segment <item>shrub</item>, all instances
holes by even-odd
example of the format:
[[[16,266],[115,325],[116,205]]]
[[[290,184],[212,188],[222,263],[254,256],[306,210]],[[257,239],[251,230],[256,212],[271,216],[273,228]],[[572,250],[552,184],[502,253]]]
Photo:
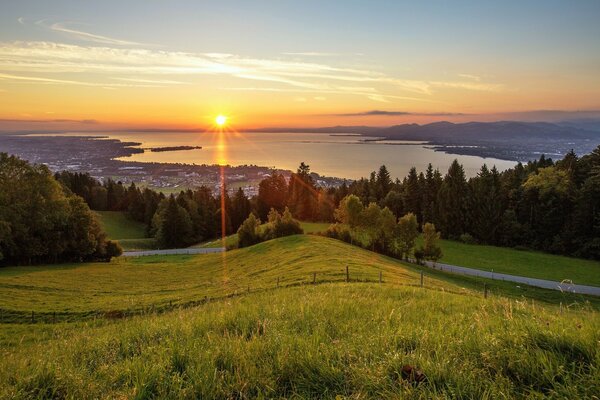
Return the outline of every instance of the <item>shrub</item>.
[[[237,231],[238,237],[238,245],[240,248],[250,246],[260,242],[262,240],[260,232],[260,220],[256,218],[254,214],[251,213],[248,218],[244,221]]]
[[[435,225],[431,223],[426,223],[423,227],[423,234],[424,244],[419,249],[423,254],[423,258],[430,261],[434,262],[434,263],[442,257],[442,251],[437,242],[440,237],[440,233],[436,231]]]
[[[472,235],[468,233],[463,233],[465,234],[460,235],[459,240],[461,242],[467,244],[477,244],[477,241]]]
[[[268,221],[264,229],[263,236],[263,240],[268,240],[281,237],[304,233],[298,220],[294,219],[288,208],[286,207],[282,215],[278,213],[275,209],[271,209],[268,216]]]
[[[336,239],[341,240],[348,243],[352,243],[352,236],[350,230],[347,225],[335,223],[336,224],[331,224],[328,228],[324,233],[325,236]]]

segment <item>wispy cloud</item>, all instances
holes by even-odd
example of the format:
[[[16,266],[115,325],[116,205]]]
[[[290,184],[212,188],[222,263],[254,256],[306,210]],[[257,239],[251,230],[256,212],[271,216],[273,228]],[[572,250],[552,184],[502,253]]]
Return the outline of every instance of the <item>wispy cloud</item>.
[[[393,77],[380,72],[366,69],[340,67],[326,63],[308,62],[293,60],[244,57],[225,53],[195,53],[157,50],[139,47],[123,48],[107,46],[84,46],[50,42],[0,42],[0,79],[43,84],[64,84],[112,88],[127,87],[155,87],[184,84],[195,76],[210,75],[224,75],[244,80],[270,82],[274,88],[234,86],[226,90],[240,90],[302,92],[314,95],[331,94],[347,94],[360,96],[379,102],[389,102],[395,100],[405,100],[427,102],[436,102],[431,96],[436,90],[444,88],[478,91],[499,91],[504,89],[503,85],[480,82],[410,80]],[[161,78],[166,75],[183,77],[179,80]],[[68,75],[69,79],[57,78],[58,73]],[[136,43],[116,40],[119,44]],[[114,83],[115,79],[128,83]],[[96,81],[89,81],[91,75]]]
[[[38,25],[59,33],[65,34],[70,37],[84,41],[107,45],[128,46],[143,46],[148,44],[131,41],[95,34],[71,27],[68,25],[75,25],[72,23],[61,22],[49,23],[46,20],[41,20],[36,22],[36,25]],[[20,17],[19,22],[23,24],[26,22]]]
[[[441,112],[425,113],[402,111],[397,111],[375,110],[368,111],[351,113],[344,113],[334,114],[334,116],[346,116],[350,117],[359,116],[462,116],[470,114],[459,113]]]
[[[284,52],[283,55],[297,56],[316,57],[324,57],[337,56],[341,55],[340,53],[326,52]]]
[[[460,77],[466,79],[468,79],[479,82],[480,80],[481,82],[481,77],[476,75],[470,74],[469,74],[462,73],[457,75]]]
[[[28,76],[0,73],[0,80],[18,81],[22,81],[30,83],[49,84],[57,84],[72,85],[96,87],[111,87],[115,88],[120,87],[162,87],[158,85],[140,84],[124,84],[104,83],[70,80],[48,78],[42,77]]]
[[[0,123],[6,122],[17,123],[67,123],[90,124],[98,124],[99,122],[93,119],[84,119],[80,120],[72,119],[0,119]]]
[[[127,82],[142,83],[146,84],[169,85],[179,85],[188,84],[185,82],[173,80],[149,79],[130,78],[118,77],[114,77],[111,79],[118,80]]]

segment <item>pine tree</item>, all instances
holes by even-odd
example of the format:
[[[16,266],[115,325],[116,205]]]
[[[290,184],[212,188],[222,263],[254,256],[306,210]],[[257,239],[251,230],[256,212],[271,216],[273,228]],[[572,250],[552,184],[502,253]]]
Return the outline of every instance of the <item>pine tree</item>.
[[[438,195],[438,206],[439,220],[441,224],[441,231],[444,236],[454,238],[458,238],[461,234],[466,233],[468,204],[469,197],[467,192],[468,188],[463,167],[459,164],[457,160],[454,160],[447,173],[440,188]]]
[[[172,248],[183,247],[192,243],[192,223],[188,212],[178,204],[174,196],[170,195],[168,199],[163,200],[155,217],[156,235],[157,244],[162,248]]]

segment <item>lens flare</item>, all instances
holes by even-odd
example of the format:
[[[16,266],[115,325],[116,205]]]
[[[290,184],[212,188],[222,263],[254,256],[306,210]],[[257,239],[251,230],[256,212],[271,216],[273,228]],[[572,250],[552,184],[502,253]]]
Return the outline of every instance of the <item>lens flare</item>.
[[[219,126],[221,127],[225,125],[227,121],[227,117],[223,115],[218,115],[215,119],[215,123]]]

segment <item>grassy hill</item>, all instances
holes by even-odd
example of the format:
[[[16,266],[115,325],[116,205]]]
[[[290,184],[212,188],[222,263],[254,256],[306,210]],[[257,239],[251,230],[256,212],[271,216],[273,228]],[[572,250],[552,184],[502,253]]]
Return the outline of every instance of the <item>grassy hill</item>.
[[[34,325],[35,337],[1,349],[3,361],[0,371],[0,398],[192,398],[215,399],[252,398],[517,398],[591,398],[600,391],[599,352],[600,320],[596,313],[576,311],[556,312],[526,301],[511,301],[501,298],[483,300],[477,296],[411,287],[368,283],[308,285],[255,293],[160,315],[151,314],[115,322],[100,321],[84,324]],[[428,377],[425,382],[417,384],[403,378],[402,368],[405,364],[416,367]],[[19,337],[17,330],[7,333]]]
[[[309,235],[296,235],[221,254],[121,258],[108,263],[0,268],[0,398],[335,398],[339,395],[345,398],[507,398],[552,396],[562,398],[589,398],[600,389],[599,352],[600,320],[597,311],[598,299],[539,289],[517,289],[515,284],[487,281],[491,286],[491,297],[483,299],[480,280],[426,270],[425,287],[420,287],[420,268],[331,239]],[[403,365],[417,366],[427,377],[427,381],[417,385],[402,378]],[[346,264],[350,273],[350,282],[346,282]],[[35,324],[30,321],[31,310],[35,313]]]
[[[343,281],[346,277],[345,268],[348,264],[351,279],[379,281],[379,271],[387,283],[406,284],[418,284],[419,276],[416,271],[408,268],[398,261],[327,238],[305,235],[297,235],[267,242],[251,247],[220,254],[161,256],[116,259],[109,263],[73,264],[45,266],[4,268],[0,270],[0,308],[4,310],[5,318],[11,311],[29,314],[33,311],[40,314],[54,312],[77,319],[93,312],[125,311],[153,305],[158,308],[171,304],[184,304],[208,297],[221,297],[235,293],[247,292],[249,286],[252,291],[276,287],[278,278],[281,286],[294,285],[311,282],[316,272],[318,281]],[[451,289],[450,285],[430,278],[428,285]]]
[[[28,267],[13,267],[0,269],[0,308],[4,321],[30,321],[31,311],[35,312],[39,321],[54,319],[72,321],[101,317],[107,314],[135,314],[149,309],[162,310],[182,305],[193,305],[210,298],[218,298],[253,291],[273,289],[278,285],[286,286],[317,282],[340,282],[346,279],[345,267],[348,266],[351,280],[378,282],[380,273],[385,284],[420,285],[420,271],[417,267],[331,239],[310,235],[297,235],[262,243],[258,245],[221,254],[158,256],[135,258],[118,258],[109,263],[72,264]],[[595,307],[600,299],[540,289],[529,288],[505,282],[487,281],[491,291],[508,296],[525,296],[552,303],[584,303],[590,301]],[[425,269],[427,287],[456,292],[481,294],[484,279],[461,277]]]

